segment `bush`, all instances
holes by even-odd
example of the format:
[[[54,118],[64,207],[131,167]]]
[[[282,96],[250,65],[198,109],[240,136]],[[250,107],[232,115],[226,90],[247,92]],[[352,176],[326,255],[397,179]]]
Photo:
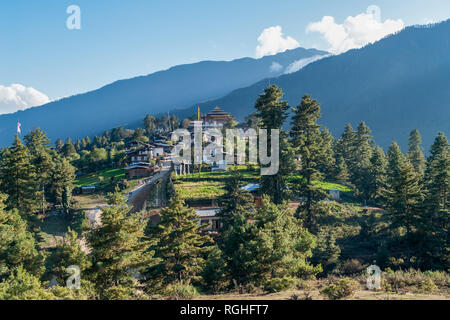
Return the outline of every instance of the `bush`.
[[[279,292],[293,288],[296,284],[296,279],[289,277],[284,277],[282,278],[273,278],[267,281],[264,285],[264,291],[271,292],[271,293],[278,292]]]
[[[188,300],[192,299],[198,295],[197,289],[193,286],[189,284],[182,284],[179,283],[168,286],[165,292],[165,294],[169,299],[174,300]]]
[[[342,264],[339,268],[339,273],[343,274],[344,275],[354,275],[362,272],[366,267],[366,266],[361,263],[358,259],[349,259],[342,263]]]
[[[343,278],[338,280],[331,283],[323,289],[321,290],[321,294],[325,295],[331,300],[337,300],[346,298],[351,296],[355,293],[359,286],[358,282],[349,278]]]
[[[430,278],[426,278],[428,279],[423,280],[420,282],[418,292],[421,293],[432,293],[438,291],[439,289],[432,279]]]
[[[84,210],[80,210],[74,214],[72,225],[72,229],[78,233],[80,235],[81,235],[86,231],[90,230],[90,222],[88,217],[85,211]]]

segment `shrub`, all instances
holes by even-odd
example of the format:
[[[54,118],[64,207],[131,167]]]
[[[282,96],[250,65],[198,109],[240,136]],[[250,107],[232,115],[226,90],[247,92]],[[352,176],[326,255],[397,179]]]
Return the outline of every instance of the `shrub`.
[[[176,283],[178,284],[173,284],[167,287],[165,294],[169,299],[174,300],[188,300],[192,299],[196,296],[198,295],[197,289],[193,286],[189,284],[188,284]]]
[[[323,289],[320,292],[331,300],[337,300],[346,298],[351,296],[355,293],[359,286],[358,282],[349,278],[342,278],[338,280],[331,283]]]
[[[339,272],[344,275],[354,275],[359,273],[363,271],[366,267],[366,266],[361,263],[358,259],[349,259],[342,263],[342,264],[339,268]]]
[[[273,278],[267,281],[264,285],[264,291],[271,292],[271,293],[283,291],[294,287],[296,283],[296,279],[289,277],[285,277],[281,278]]]
[[[439,290],[437,286],[431,278],[426,278],[428,279],[423,280],[420,282],[418,292],[421,293],[431,293],[435,292]]]

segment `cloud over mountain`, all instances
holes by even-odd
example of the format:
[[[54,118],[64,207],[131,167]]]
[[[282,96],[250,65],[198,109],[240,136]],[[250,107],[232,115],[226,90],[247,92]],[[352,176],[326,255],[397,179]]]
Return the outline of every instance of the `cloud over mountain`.
[[[13,84],[10,86],[6,86],[0,85],[0,114],[12,113],[20,110],[24,110],[31,107],[35,106],[39,106],[50,102],[50,99],[43,93],[31,87],[26,87],[21,84]]]
[[[368,44],[379,40],[388,35],[402,30],[405,26],[404,22],[400,19],[396,20],[386,19],[383,23],[377,13],[360,13],[355,16],[350,16],[345,19],[344,23],[340,24],[336,23],[334,17],[330,16],[324,16],[321,21],[314,22],[309,24],[306,29],[307,32],[318,32],[322,34],[325,39],[330,45],[329,51],[335,54],[343,53],[351,49],[360,48]]]
[[[282,32],[282,26],[274,26],[264,29],[263,31],[257,39],[259,43],[256,49],[256,57],[260,58],[267,55],[273,55],[277,53],[283,52],[287,50],[294,49],[300,46],[299,42],[293,38],[289,36],[284,36]]]

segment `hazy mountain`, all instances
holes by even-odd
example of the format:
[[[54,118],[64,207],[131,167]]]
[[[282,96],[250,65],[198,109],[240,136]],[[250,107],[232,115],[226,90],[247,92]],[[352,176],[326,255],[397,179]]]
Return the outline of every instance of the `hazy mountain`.
[[[285,99],[293,106],[299,104],[303,95],[307,92],[322,103],[322,116],[321,123],[330,129],[335,136],[340,135],[346,123],[350,122],[355,128],[362,119],[370,126],[378,143],[386,148],[395,138],[405,149],[410,130],[417,128],[423,135],[425,147],[430,145],[438,131],[443,131],[448,135],[450,127],[450,20],[436,25],[424,27],[408,27],[399,33],[357,50],[352,50],[337,56],[328,57],[310,64],[297,72],[261,81],[251,86],[234,91],[222,98],[199,104],[203,113],[217,105],[236,116],[237,120],[243,120],[246,115],[254,111],[254,104],[258,96],[268,84],[275,84],[281,87],[285,93]],[[196,107],[180,112],[180,116],[192,115]]]
[[[149,75],[118,81],[94,91],[70,97],[41,106],[10,114],[0,116],[0,146],[5,146],[12,142],[18,119],[22,124],[22,132],[26,132],[32,128],[38,126],[45,130],[51,139],[70,137],[75,138],[101,133],[105,129],[141,121],[146,114],[155,114],[174,109],[187,108],[194,103],[220,97],[238,88],[247,86],[266,78],[280,75],[298,65],[299,60],[308,59],[328,53],[312,49],[299,48],[271,56],[267,56],[260,59],[244,58],[231,61],[205,61],[197,63],[177,66],[164,71],[157,72]]]

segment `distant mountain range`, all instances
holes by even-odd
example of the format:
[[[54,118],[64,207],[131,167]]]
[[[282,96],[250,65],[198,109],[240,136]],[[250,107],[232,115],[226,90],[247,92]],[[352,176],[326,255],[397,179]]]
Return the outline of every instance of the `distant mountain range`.
[[[22,132],[26,132],[35,127],[41,127],[53,141],[58,138],[79,138],[88,135],[101,134],[104,130],[123,125],[126,126],[141,125],[145,114],[156,114],[173,110],[187,108],[195,103],[221,97],[236,89],[248,86],[263,79],[280,75],[286,72],[292,72],[307,63],[329,53],[312,49],[298,48],[279,54],[258,59],[244,58],[231,61],[205,61],[197,63],[177,66],[145,76],[118,81],[93,91],[73,96],[38,107],[32,108],[12,114],[0,115],[0,147],[8,145],[12,142],[18,119],[22,124]]]
[[[240,121],[253,111],[256,99],[268,84],[277,84],[285,93],[285,99],[293,106],[298,104],[306,92],[322,104],[322,124],[329,128],[335,136],[340,135],[346,123],[350,122],[355,127],[363,119],[370,126],[377,143],[386,148],[395,139],[405,151],[409,132],[416,127],[423,135],[425,148],[429,147],[439,130],[449,134],[450,124],[450,20],[434,25],[409,27],[400,32],[360,49],[351,50],[341,55],[325,57],[326,52],[300,48],[260,59],[245,58],[226,62],[207,61],[179,66],[145,76],[115,82],[97,90],[12,114],[0,116],[0,147],[11,143],[18,118],[22,124],[23,133],[37,125],[46,131],[51,139],[70,137],[75,138],[102,133],[106,129],[122,125],[132,127],[141,125],[143,117],[147,114],[161,115],[169,111],[176,114],[181,118],[193,115],[198,105],[204,113],[217,106],[232,114]]]
[[[285,94],[285,99],[293,106],[299,104],[303,95],[308,93],[322,104],[322,116],[321,123],[330,129],[335,136],[340,135],[346,123],[351,123],[355,128],[362,119],[370,126],[377,143],[386,148],[395,139],[405,150],[410,130],[417,128],[422,133],[425,147],[428,148],[439,131],[449,134],[450,128],[450,20],[435,25],[409,27],[400,32],[361,49],[349,51],[343,54],[322,59],[309,65],[297,72],[270,79],[265,79],[245,88],[238,89],[219,99],[198,104],[204,113],[217,105],[236,116],[237,120],[243,120],[246,115],[254,111],[254,102],[268,84],[275,84],[282,88]],[[191,115],[196,108],[191,108],[179,113],[180,116]]]
[[[258,96],[268,84],[275,84],[282,88],[285,94],[285,99],[293,106],[298,105],[306,92],[322,104],[322,116],[321,123],[330,129],[335,136],[340,135],[346,123],[351,123],[355,128],[362,119],[370,126],[377,143],[386,148],[395,139],[405,150],[409,132],[416,127],[422,134],[425,148],[428,149],[437,133],[441,130],[448,135],[450,127],[450,20],[435,25],[409,27],[400,32],[361,49],[349,51],[343,54],[322,59],[308,65],[297,72],[269,79],[262,80],[248,87],[238,89],[219,99],[197,104],[186,110],[178,112],[179,116],[192,115],[198,105],[204,113],[217,106],[233,114],[239,120],[243,120],[246,115],[254,111],[254,104]]]

